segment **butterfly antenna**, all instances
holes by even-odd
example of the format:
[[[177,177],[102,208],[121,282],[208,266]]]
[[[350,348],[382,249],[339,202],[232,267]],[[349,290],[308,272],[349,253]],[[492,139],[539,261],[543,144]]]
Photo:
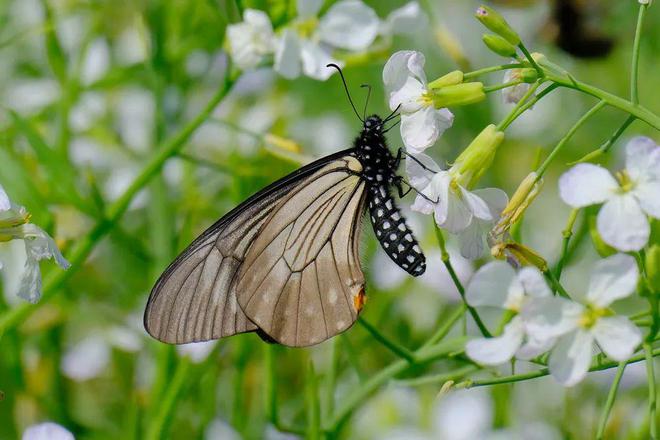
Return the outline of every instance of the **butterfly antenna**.
[[[389,121],[390,120],[394,117],[399,116],[398,112],[401,106],[401,104],[400,104],[383,120],[383,124]]]
[[[366,114],[369,101],[372,89],[371,85],[367,84],[362,84],[361,87],[364,88],[368,88],[367,96],[364,107],[363,112],[363,120],[366,120]]]
[[[364,123],[364,119],[360,117],[360,116],[355,106],[348,89],[347,84],[342,71],[340,67],[336,64],[332,63],[326,65],[326,67],[332,67],[336,69],[338,71],[342,81],[349,101],[357,117]]]
[[[383,130],[383,133],[387,133],[389,131],[393,128],[397,126],[397,125],[402,121],[398,120],[389,127]]]

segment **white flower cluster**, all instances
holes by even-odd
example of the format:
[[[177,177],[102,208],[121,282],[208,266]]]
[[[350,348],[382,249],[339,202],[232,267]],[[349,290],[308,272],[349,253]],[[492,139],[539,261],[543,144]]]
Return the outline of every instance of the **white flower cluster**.
[[[282,28],[275,31],[267,14],[263,11],[252,9],[245,9],[242,22],[228,26],[227,33],[230,54],[238,67],[244,70],[256,67],[269,57],[273,58],[275,70],[285,78],[292,79],[302,74],[318,80],[326,80],[335,71],[326,67],[330,62],[342,66],[343,62],[333,57],[333,52],[337,49],[350,52],[362,52],[369,48],[379,35],[387,37],[397,33],[409,33],[425,23],[425,18],[417,2],[412,2],[394,11],[382,22],[373,10],[360,0],[342,0],[332,5],[326,12],[319,16],[323,4],[323,0],[297,0],[297,17]]]
[[[11,202],[3,187],[0,184],[0,248],[3,258],[7,253],[18,254],[0,259],[0,269],[3,269],[5,282],[4,289],[7,296],[17,295],[32,303],[36,303],[40,299],[42,282],[39,260],[54,258],[58,265],[64,269],[68,268],[69,264],[60,252],[54,241],[47,233],[37,226],[29,222],[29,215],[24,207],[16,205]],[[23,241],[24,247],[15,248],[11,243],[17,240]],[[9,269],[9,263],[15,264],[17,260],[19,263],[17,268]]]
[[[474,339],[467,343],[466,352],[469,357],[482,364],[489,365],[500,365],[515,357],[522,360],[530,360],[550,350],[548,365],[551,375],[564,386],[571,386],[582,380],[588,371],[596,346],[613,360],[622,361],[630,357],[641,342],[641,332],[627,317],[616,316],[609,307],[614,301],[627,297],[635,291],[639,275],[636,263],[633,257],[623,254],[616,254],[598,262],[593,269],[586,294],[577,302],[563,297],[553,296],[542,275],[537,268],[525,267],[517,272],[509,265],[500,261],[488,263],[478,270],[465,291],[467,302],[474,307],[495,307],[509,311],[514,316],[499,337]]]

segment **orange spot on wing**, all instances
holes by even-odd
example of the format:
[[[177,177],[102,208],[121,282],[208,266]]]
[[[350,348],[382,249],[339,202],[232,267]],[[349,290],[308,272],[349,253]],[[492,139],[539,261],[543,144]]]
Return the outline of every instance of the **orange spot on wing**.
[[[354,307],[357,313],[360,313],[363,307],[367,300],[364,290],[363,286],[353,298],[354,303]]]

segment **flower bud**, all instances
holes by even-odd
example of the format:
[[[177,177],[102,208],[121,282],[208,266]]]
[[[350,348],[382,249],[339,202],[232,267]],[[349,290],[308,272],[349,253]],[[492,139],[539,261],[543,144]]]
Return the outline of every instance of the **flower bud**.
[[[478,181],[481,176],[491,165],[498,147],[502,142],[504,138],[504,133],[497,130],[496,125],[490,124],[468,145],[458,157],[449,171],[457,179],[459,184],[467,188],[472,188]]]
[[[514,46],[520,45],[521,40],[517,33],[515,32],[501,15],[489,7],[483,5],[477,9],[475,15],[480,22],[490,30],[501,36],[507,41]]]
[[[512,260],[512,262],[520,266],[535,266],[542,272],[548,272],[548,265],[544,258],[530,248],[522,244],[514,242],[507,242],[505,243],[498,243],[491,248],[491,253],[494,258],[501,259]]]
[[[645,260],[645,264],[647,272],[648,279],[651,286],[654,292],[660,292],[660,244],[654,244],[649,247],[646,253]]]
[[[493,235],[498,236],[503,234],[509,230],[511,226],[517,222],[539,193],[542,185],[542,180],[538,179],[537,172],[531,172],[521,183],[502,212],[500,220],[493,229]]]
[[[446,74],[439,78],[433,81],[428,84],[429,89],[437,89],[448,86],[460,84],[463,82],[463,72],[459,70],[455,70]]]
[[[436,89],[432,89],[432,96],[435,108],[442,108],[446,107],[471,104],[482,101],[485,97],[485,93],[481,82],[468,82],[470,83],[465,83],[447,86]]]
[[[482,36],[482,40],[487,47],[493,52],[501,56],[509,58],[513,58],[517,55],[516,48],[506,40],[499,35],[489,34],[485,34]]]
[[[521,80],[526,83],[531,83],[529,84],[536,82],[538,78],[538,73],[536,69],[530,68],[523,68],[525,69],[521,69],[518,75]]]

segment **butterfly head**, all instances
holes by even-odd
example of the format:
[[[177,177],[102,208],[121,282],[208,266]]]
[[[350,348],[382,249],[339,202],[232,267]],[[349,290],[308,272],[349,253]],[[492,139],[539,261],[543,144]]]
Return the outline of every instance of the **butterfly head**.
[[[383,122],[379,116],[374,114],[368,117],[364,120],[363,127],[363,132],[379,132],[382,130]]]

